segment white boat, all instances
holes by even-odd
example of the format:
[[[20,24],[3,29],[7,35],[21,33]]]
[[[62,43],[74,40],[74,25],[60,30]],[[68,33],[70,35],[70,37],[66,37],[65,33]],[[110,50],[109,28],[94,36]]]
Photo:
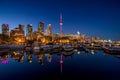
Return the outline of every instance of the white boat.
[[[35,50],[40,50],[40,47],[39,46],[35,46],[34,49]]]
[[[38,42],[34,42],[33,46],[33,50],[40,50],[40,43]]]
[[[66,51],[73,51],[73,47],[71,45],[67,44],[66,44],[62,46],[63,50]]]
[[[101,44],[97,43],[85,43],[84,46],[86,49],[90,49],[101,50],[102,48]]]

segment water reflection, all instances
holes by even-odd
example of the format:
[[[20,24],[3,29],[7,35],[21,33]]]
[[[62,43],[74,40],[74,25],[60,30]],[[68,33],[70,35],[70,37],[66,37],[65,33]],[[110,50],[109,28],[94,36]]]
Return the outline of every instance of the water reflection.
[[[47,60],[50,64],[52,60],[52,54],[47,54]]]
[[[0,60],[1,64],[7,64],[8,62],[8,53],[6,52],[2,53],[4,52],[0,53]]]
[[[43,65],[44,63],[44,58],[46,57],[47,58],[47,62],[51,63],[52,61],[52,57],[53,55],[57,55],[60,56],[60,61],[62,61],[63,63],[62,56],[67,57],[67,56],[71,56],[75,53],[77,53],[79,56],[82,52],[83,54],[83,52],[76,50],[68,52],[63,51],[59,53],[42,53],[38,51],[34,52],[35,51],[25,51],[27,52],[23,51],[19,51],[5,52],[0,52],[0,62],[3,64],[7,64],[9,62],[8,58],[11,58],[16,61],[20,62],[24,62],[25,61],[24,58],[25,54],[26,56],[27,62],[32,63],[33,62],[32,58],[34,57],[32,56],[37,56],[38,63]],[[88,53],[89,55],[89,53],[94,55],[95,54],[99,52],[100,51],[92,50]],[[120,58],[120,55],[112,55],[114,56],[118,58]],[[109,54],[111,55],[113,54]]]
[[[30,64],[31,62],[32,64],[32,51],[28,51],[26,52],[27,60]]]
[[[60,59],[60,70],[62,74],[62,68],[63,60],[62,56],[63,58],[63,54],[61,52]]]
[[[78,56],[81,52],[79,51],[77,52]]]
[[[105,53],[106,55],[110,55],[116,57],[114,58],[120,59],[120,54],[113,54]]]
[[[34,57],[37,56],[38,63],[40,64],[44,64],[44,57],[48,58],[47,59],[47,62],[51,63],[52,61],[52,56],[55,55],[68,57],[66,56],[72,56],[74,53],[74,51],[67,52],[53,53],[44,53],[29,51],[24,52],[26,51],[13,51],[11,52],[1,52],[0,55],[0,62],[3,64],[7,64],[9,60],[8,58],[12,58],[14,61],[23,62],[25,61],[25,57],[23,56],[26,56],[26,61],[30,63],[34,62],[33,61],[32,57],[33,59],[33,55]],[[60,60],[62,59],[61,57]]]
[[[9,55],[11,55],[11,59],[12,58],[16,61],[20,62],[24,62],[24,51],[18,51],[14,52],[10,52]]]
[[[120,55],[115,55],[116,58],[120,59]]]
[[[69,75],[72,76],[72,75],[75,76],[79,74],[85,76],[86,73],[89,78],[89,75],[93,77],[91,73],[92,71],[95,76],[97,71],[98,74],[99,72],[98,77],[101,73],[102,74],[101,70],[107,70],[102,72],[105,72],[105,74],[110,73],[106,71],[110,70],[109,71],[113,69],[113,67],[114,67],[117,69],[120,69],[115,66],[112,66],[112,62],[113,63],[119,67],[119,64],[117,63],[115,64],[116,61],[113,61],[118,59],[112,59],[114,58],[113,56],[120,58],[120,55],[113,55],[112,57],[110,56],[102,55],[105,54],[101,51],[98,51],[92,50],[88,53],[82,52],[84,51],[74,50],[76,51],[72,51],[68,52],[62,51],[59,53],[51,53],[53,52],[46,53],[42,53],[38,51],[19,51],[5,52],[1,52],[0,55],[0,63],[5,65],[6,67],[6,64],[9,66],[9,65],[13,65],[17,68],[15,69],[21,71],[20,76],[22,73],[23,75],[24,69],[26,73],[24,74],[34,75],[34,76],[38,75],[39,76],[42,75],[46,76],[46,74],[51,76],[52,74],[56,75],[55,74],[67,76]],[[25,66],[23,70],[21,67],[21,65],[20,63],[21,63]],[[18,63],[20,64],[7,64],[8,63],[12,62],[13,60],[13,63]],[[15,65],[20,65],[16,67]],[[33,72],[34,72],[34,74],[30,73]],[[15,73],[16,75],[16,72],[12,72]],[[115,72],[114,69],[113,72]],[[37,74],[41,74],[39,75]],[[31,64],[28,64],[29,63]],[[107,66],[108,65],[110,66]],[[36,68],[33,68],[34,67]],[[119,72],[120,70],[118,71]],[[10,72],[9,73],[10,75]]]
[[[40,64],[44,64],[43,57],[44,59],[44,55],[43,54],[39,54],[37,55],[38,59],[38,63]]]
[[[69,51],[71,52],[63,52],[61,53],[65,56],[72,56],[74,53],[74,51]]]
[[[94,50],[91,50],[91,52],[94,56]]]

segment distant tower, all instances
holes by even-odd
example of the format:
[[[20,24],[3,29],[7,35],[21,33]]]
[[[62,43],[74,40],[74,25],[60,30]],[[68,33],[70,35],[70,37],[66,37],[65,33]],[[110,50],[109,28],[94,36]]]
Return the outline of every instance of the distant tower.
[[[10,36],[9,35],[9,25],[7,24],[2,24],[2,34]]]
[[[19,28],[23,35],[24,35],[24,25],[23,24],[19,24]]]
[[[62,37],[63,36],[63,32],[62,28],[63,24],[62,19],[62,14],[60,14],[60,36]]]
[[[32,24],[28,24],[27,27],[27,40],[32,40],[33,39],[32,32]]]
[[[44,22],[40,22],[38,25],[38,31],[40,34],[44,35]]]

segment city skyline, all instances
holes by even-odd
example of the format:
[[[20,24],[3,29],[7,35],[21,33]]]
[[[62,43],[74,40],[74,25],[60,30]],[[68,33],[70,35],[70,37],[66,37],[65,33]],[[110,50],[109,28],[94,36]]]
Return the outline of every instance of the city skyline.
[[[86,1],[79,0],[81,1],[75,0],[66,1],[60,0],[37,0],[23,0],[19,1],[15,0],[1,0],[0,3],[0,11],[1,9],[0,18],[1,16],[0,21],[1,27],[3,23],[6,23],[10,25],[10,30],[11,30],[18,26],[18,24],[22,24],[21,23],[25,25],[25,30],[28,23],[29,24],[33,24],[33,31],[38,30],[38,24],[41,20],[42,21],[45,23],[45,28],[43,29],[47,29],[47,25],[50,24],[52,24],[53,29],[53,33],[59,33],[60,31],[60,24],[59,26],[60,20],[60,13],[62,13],[63,19],[63,32],[66,34],[77,34],[77,31],[81,31],[80,32],[92,37],[93,36],[98,36],[104,39],[120,40],[120,35],[119,37],[120,29],[120,17],[119,13],[120,13],[119,7],[120,7],[119,3],[120,3],[118,0],[104,0],[106,1],[100,0],[91,0],[93,1],[85,0]],[[1,28],[0,30],[0,34],[2,32]],[[31,6],[32,5],[34,6]]]

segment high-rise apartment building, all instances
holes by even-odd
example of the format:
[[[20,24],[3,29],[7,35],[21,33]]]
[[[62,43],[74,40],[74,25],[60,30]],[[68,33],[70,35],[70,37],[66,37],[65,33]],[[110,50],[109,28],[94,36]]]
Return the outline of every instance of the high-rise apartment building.
[[[42,35],[44,35],[44,22],[40,22],[38,25],[38,32]]]
[[[26,36],[27,40],[32,40],[33,38],[32,34],[33,30],[32,28],[32,24],[28,24],[27,27],[27,38]]]
[[[7,24],[2,24],[2,34],[10,36],[9,35],[9,25]]]

